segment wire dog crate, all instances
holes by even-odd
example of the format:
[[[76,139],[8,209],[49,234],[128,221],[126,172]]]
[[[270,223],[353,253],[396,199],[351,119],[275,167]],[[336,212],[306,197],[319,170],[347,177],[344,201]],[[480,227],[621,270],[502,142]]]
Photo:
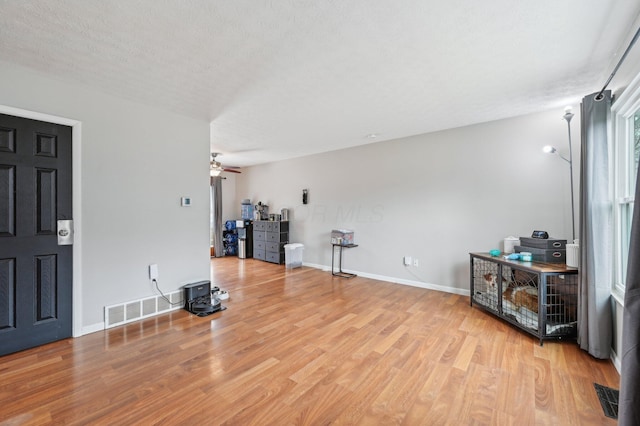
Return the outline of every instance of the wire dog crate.
[[[577,328],[577,298],[578,270],[563,264],[513,261],[491,256],[487,253],[470,253],[470,306],[476,305],[539,338],[541,346],[544,339],[559,339],[575,337]]]

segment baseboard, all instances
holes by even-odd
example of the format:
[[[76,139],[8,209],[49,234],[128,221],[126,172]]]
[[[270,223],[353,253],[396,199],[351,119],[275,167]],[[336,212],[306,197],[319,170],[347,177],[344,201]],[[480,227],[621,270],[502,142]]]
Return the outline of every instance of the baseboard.
[[[621,360],[617,353],[612,349],[610,358],[612,362],[619,374],[621,373]]]
[[[105,322],[100,322],[102,323],[98,323],[86,326],[83,326],[81,331],[81,335],[85,335],[100,331],[103,331],[105,328]],[[76,337],[80,337],[78,336],[73,336]]]
[[[303,262],[303,266],[305,266],[313,268],[322,270],[326,272],[330,271],[331,268],[328,266],[318,264]]]
[[[350,270],[345,270],[343,272],[354,273],[361,277],[379,280],[396,284],[406,285],[416,287],[432,290],[455,294],[466,296],[470,296],[470,290],[456,288],[418,281],[413,280],[409,280],[375,274],[371,274],[366,272]],[[328,272],[332,271],[330,266],[317,264],[303,262],[303,265]]]
[[[432,290],[466,296],[470,296],[470,291],[465,289],[461,289],[429,283],[419,281],[403,279],[361,272],[357,272],[358,275],[363,277],[404,285],[422,288]]]

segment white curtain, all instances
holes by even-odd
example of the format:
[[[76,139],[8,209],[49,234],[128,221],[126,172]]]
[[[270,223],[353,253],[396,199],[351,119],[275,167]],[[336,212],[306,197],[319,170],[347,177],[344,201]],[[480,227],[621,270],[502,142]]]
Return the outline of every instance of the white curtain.
[[[612,339],[612,312],[610,298],[611,286],[612,260],[610,254],[613,249],[612,241],[613,231],[609,168],[609,145],[608,141],[611,103],[611,91],[606,91],[602,100],[596,102],[594,94],[584,97],[581,106],[581,128],[582,132],[580,179],[580,260],[578,302],[578,342],[581,348],[597,358],[604,359],[610,358]]]

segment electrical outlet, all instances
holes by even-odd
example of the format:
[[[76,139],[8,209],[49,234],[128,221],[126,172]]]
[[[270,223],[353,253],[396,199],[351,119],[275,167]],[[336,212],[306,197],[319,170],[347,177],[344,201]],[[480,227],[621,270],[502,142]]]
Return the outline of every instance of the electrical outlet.
[[[152,264],[150,265],[149,266],[149,279],[152,280],[158,280],[158,265],[156,264]]]
[[[413,265],[414,267],[418,267],[419,265],[419,260],[417,259],[413,259]]]
[[[405,266],[411,266],[412,262],[412,257],[410,256],[404,256],[403,261]]]

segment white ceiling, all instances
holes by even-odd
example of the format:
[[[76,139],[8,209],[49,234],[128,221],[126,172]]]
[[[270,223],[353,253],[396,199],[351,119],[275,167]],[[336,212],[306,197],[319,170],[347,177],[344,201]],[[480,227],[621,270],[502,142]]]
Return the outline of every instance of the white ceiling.
[[[478,0],[190,0],[0,0],[0,60],[30,67],[58,78],[88,85],[110,94],[149,104],[212,122],[212,150],[225,154],[219,158],[226,165],[245,166],[466,125],[555,108],[561,113],[566,103],[576,106],[582,96],[600,90],[636,29],[640,8],[638,0],[538,0],[534,1]],[[639,62],[635,51],[609,88],[625,84]]]

